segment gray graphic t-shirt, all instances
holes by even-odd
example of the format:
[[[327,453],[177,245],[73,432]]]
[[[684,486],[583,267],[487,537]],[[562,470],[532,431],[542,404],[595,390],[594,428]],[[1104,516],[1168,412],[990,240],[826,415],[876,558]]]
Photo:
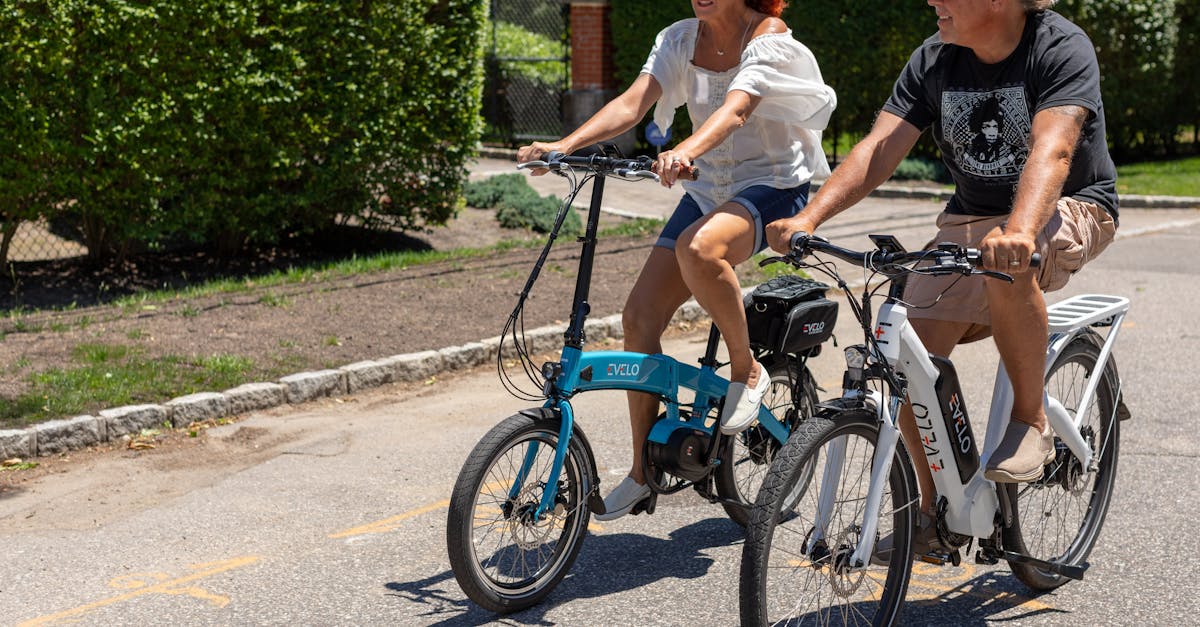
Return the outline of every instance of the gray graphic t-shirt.
[[[1055,106],[1078,105],[1092,112],[1084,127],[1062,194],[1094,203],[1117,216],[1116,172],[1106,145],[1104,112],[1100,92],[1100,75],[1093,45],[1082,30],[1052,10],[1030,14],[1020,44],[1008,58],[996,64],[984,64],[967,48],[942,43],[936,34],[915,51],[898,79],[884,109],[923,130],[930,127],[957,189],[947,208],[948,212],[975,215],[1001,215],[1009,213],[1018,180],[1028,156],[1033,117],[1038,111]]]

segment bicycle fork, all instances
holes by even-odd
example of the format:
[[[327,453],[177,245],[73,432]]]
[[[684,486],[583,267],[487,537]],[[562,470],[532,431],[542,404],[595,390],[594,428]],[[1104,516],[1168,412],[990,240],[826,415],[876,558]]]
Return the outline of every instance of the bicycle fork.
[[[880,427],[872,462],[870,479],[859,534],[859,541],[847,565],[852,571],[865,568],[869,563],[875,547],[883,498],[900,433],[897,422],[901,400],[898,396],[890,397],[887,403],[882,402],[882,394],[873,390],[870,394],[880,415]],[[841,482],[841,476],[845,461],[848,436],[842,436],[831,442],[827,455],[814,524],[814,529],[805,552],[812,557],[815,550],[829,535],[829,526]]]

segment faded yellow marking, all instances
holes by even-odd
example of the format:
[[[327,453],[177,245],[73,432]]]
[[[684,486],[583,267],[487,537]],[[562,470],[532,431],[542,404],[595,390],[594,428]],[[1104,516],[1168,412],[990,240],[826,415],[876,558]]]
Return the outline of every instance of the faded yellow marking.
[[[398,526],[403,521],[429,512],[448,507],[450,500],[442,500],[411,511],[407,512],[385,519],[349,529],[329,535],[329,537],[335,539],[375,533],[387,533],[395,530]]]
[[[391,517],[331,534],[327,537],[334,539],[377,533],[387,533],[395,530],[401,522],[417,516],[441,509],[449,507],[449,500],[443,500]],[[507,482],[493,482],[480,487],[480,493],[489,491],[507,486]],[[477,515],[473,520],[478,520]]]
[[[192,574],[174,579],[170,579],[170,575],[161,572],[126,575],[115,578],[108,583],[110,587],[133,590],[125,594],[98,601],[61,612],[36,618],[20,623],[17,627],[29,627],[49,624],[77,617],[97,609],[150,594],[185,595],[206,601],[219,608],[226,607],[230,601],[228,597],[211,593],[198,587],[185,585],[207,577],[255,563],[261,558],[257,556],[248,556],[200,564],[190,565],[189,568],[199,571]]]
[[[1043,611],[1054,607],[1030,598],[1008,592],[980,591],[973,589],[962,589],[956,586],[948,586],[921,579],[910,579],[910,601],[933,601],[938,599],[939,595],[926,595],[912,596],[911,586],[915,585],[925,588],[935,590],[942,594],[958,591],[963,595],[991,602],[1011,603],[1015,607],[1020,607],[1033,611]]]

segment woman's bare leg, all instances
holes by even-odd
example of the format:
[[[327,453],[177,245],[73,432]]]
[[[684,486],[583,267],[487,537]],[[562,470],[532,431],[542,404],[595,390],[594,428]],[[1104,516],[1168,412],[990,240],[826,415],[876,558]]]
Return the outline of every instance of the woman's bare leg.
[[[665,248],[654,246],[628,297],[622,316],[625,350],[644,353],[661,353],[661,337],[675,312],[691,296],[681,276],[675,253]],[[642,447],[658,415],[660,403],[654,395],[637,392],[628,392],[628,399],[632,437],[633,461],[629,476],[640,484],[645,483],[642,461]]]
[[[729,202],[697,221],[682,233],[676,244],[676,255],[684,282],[721,332],[729,354],[732,382],[743,382],[753,387],[759,376],[750,347],[741,289],[734,266],[750,258],[754,251],[755,223],[748,210],[738,203]]]

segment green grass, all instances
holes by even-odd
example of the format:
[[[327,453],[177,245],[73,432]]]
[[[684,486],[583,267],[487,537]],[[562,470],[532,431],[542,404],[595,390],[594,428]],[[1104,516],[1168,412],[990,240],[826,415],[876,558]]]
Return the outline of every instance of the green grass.
[[[1118,167],[1117,185],[1119,194],[1138,194],[1200,197],[1200,156],[1176,160],[1135,163]]]
[[[304,360],[298,355],[275,355],[269,362],[258,366],[251,360],[234,356],[149,358],[142,347],[108,344],[80,344],[72,351],[72,363],[57,368],[25,375],[28,391],[16,399],[0,398],[0,428],[13,428],[129,404],[157,402],[198,391],[226,389],[243,383],[252,376],[280,376],[301,369]],[[486,257],[502,251],[543,246],[545,239],[509,239],[490,247],[444,251],[387,253],[366,257],[358,257],[308,268],[292,268],[261,277],[218,280],[179,290],[145,292],[116,301],[118,306],[132,313],[159,309],[159,304],[181,300],[324,280],[447,261],[463,261]],[[636,218],[601,230],[601,237],[634,237],[654,235],[662,228],[662,220]],[[40,312],[25,310],[9,313],[10,332],[29,332],[43,329],[23,318]],[[264,305],[286,307],[293,301],[269,290],[259,299]],[[190,318],[201,313],[195,306],[185,303],[177,315]],[[125,337],[136,342],[149,336],[143,329],[128,330]],[[341,338],[329,336],[322,338],[322,344],[331,347],[341,345]],[[296,349],[295,341],[280,341],[280,349]],[[30,365],[22,360],[15,366],[22,369]]]
[[[14,399],[0,398],[0,428],[11,428],[123,405],[154,402],[200,391],[230,388],[245,382],[255,366],[252,360],[238,356],[222,355],[203,357],[185,357],[174,355],[153,359],[145,357],[143,349],[121,345],[101,344],[80,344],[72,352],[73,364],[28,375],[29,391]]]

